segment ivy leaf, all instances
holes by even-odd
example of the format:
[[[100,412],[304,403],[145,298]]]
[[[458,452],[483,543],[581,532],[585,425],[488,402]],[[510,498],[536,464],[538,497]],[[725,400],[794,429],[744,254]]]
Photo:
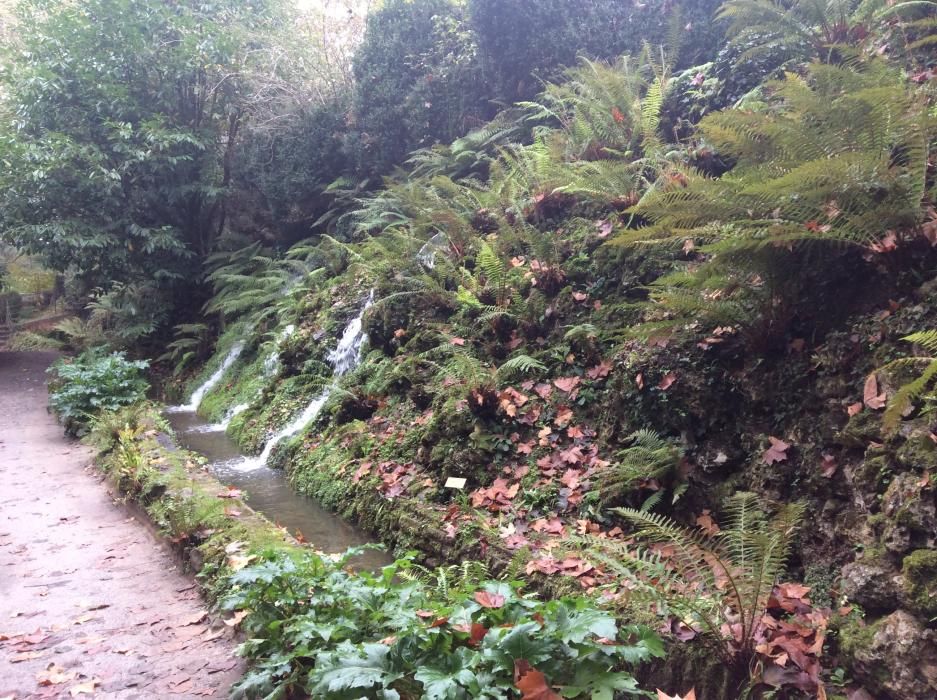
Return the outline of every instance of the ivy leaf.
[[[552,646],[541,633],[541,625],[536,622],[528,622],[509,628],[496,628],[489,631],[482,643],[485,657],[492,660],[496,665],[508,667],[517,659],[526,659],[537,664],[549,661],[553,655]]]
[[[388,672],[386,662],[390,647],[379,643],[365,644],[358,646],[345,642],[338,646],[335,652],[318,655],[314,670],[310,671],[308,690],[312,696],[321,697],[330,692],[354,689],[365,690],[386,687],[400,678],[400,674]]]
[[[565,643],[581,644],[589,637],[609,639],[615,639],[617,634],[617,627],[612,617],[598,610],[593,609],[577,610],[571,610],[569,605],[562,605],[556,612],[555,622],[551,622],[549,632],[554,633]]]
[[[572,684],[561,687],[561,695],[565,698],[573,698],[582,697],[589,693],[590,700],[613,700],[617,693],[626,693],[632,695],[643,695],[636,680],[630,673],[604,671],[593,666],[593,665],[579,667]]]

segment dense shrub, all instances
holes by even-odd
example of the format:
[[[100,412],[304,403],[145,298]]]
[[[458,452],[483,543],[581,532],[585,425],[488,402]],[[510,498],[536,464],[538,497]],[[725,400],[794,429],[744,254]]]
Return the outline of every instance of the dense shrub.
[[[401,163],[410,151],[437,141],[450,141],[493,114],[492,110],[481,100],[482,82],[476,58],[476,41],[466,22],[462,6],[451,0],[391,0],[369,15],[365,38],[355,57],[356,96],[355,101],[355,131],[348,143],[362,172],[384,172]]]
[[[493,97],[506,101],[528,98],[540,90],[539,78],[555,78],[560,67],[574,65],[579,55],[595,58],[612,58],[625,53],[638,54],[645,42],[670,45],[672,49],[680,48],[679,66],[688,66],[711,59],[721,39],[721,32],[711,21],[719,2],[714,1],[625,3],[615,0],[470,0],[471,27],[476,32],[487,78],[493,87]]]
[[[558,685],[566,698],[611,698],[616,691],[632,695],[642,694],[627,667],[664,654],[660,640],[651,629],[635,626],[620,628],[610,614],[597,609],[594,602],[584,597],[566,597],[546,602],[520,594],[517,585],[491,581],[474,585],[470,567],[462,567],[451,582],[441,571],[434,586],[412,578],[405,559],[375,574],[346,572],[346,557],[336,562],[315,554],[292,558],[280,553],[234,573],[229,580],[233,591],[224,602],[226,609],[251,611],[243,623],[249,638],[241,650],[258,663],[235,690],[235,698],[284,697],[301,688],[315,698],[514,698],[519,687],[527,697],[554,697],[548,690]],[[529,694],[538,686],[542,695]]]
[[[144,361],[133,361],[126,359],[123,353],[104,355],[88,352],[76,358],[59,360],[48,370],[51,376],[49,401],[52,408],[64,424],[67,433],[77,435],[85,433],[93,419],[103,411],[111,411],[130,405],[143,399],[148,389],[148,383],[141,373],[149,364]]]
[[[310,224],[323,213],[322,191],[346,170],[344,142],[347,131],[346,116],[350,106],[344,99],[304,109],[279,123],[250,129],[246,132],[244,142],[235,162],[236,186],[247,195],[237,210],[247,216],[256,217],[259,212],[267,212],[277,238],[286,238],[289,242],[308,234]]]

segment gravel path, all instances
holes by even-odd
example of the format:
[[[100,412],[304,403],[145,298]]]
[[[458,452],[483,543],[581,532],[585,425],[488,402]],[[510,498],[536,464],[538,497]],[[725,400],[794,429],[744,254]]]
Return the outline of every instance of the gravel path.
[[[65,438],[59,425],[46,411],[45,369],[55,356],[50,353],[0,353],[0,700],[35,698],[223,698],[242,670],[229,629],[218,622],[211,624],[193,581],[179,571],[171,554],[151,535],[150,531],[113,500],[107,484],[89,468],[90,450]]]

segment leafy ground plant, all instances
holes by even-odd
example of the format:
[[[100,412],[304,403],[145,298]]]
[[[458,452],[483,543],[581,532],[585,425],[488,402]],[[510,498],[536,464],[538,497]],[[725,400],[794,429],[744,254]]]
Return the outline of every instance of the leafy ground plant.
[[[81,435],[87,432],[94,417],[106,411],[113,411],[145,399],[148,383],[141,373],[148,367],[148,362],[127,360],[123,353],[104,355],[88,351],[78,357],[59,360],[48,370],[51,377],[49,402],[51,407],[63,423],[68,434]]]
[[[494,581],[444,591],[398,577],[412,565],[406,558],[375,573],[349,573],[344,567],[352,551],[336,560],[312,553],[296,557],[281,553],[264,555],[260,562],[233,573],[230,579],[231,593],[222,604],[227,610],[248,611],[243,623],[249,637],[241,652],[256,662],[234,693],[239,698],[284,698],[300,690],[318,698],[351,698],[456,700],[466,698],[545,700],[564,698],[612,699],[617,694],[644,695],[628,667],[664,654],[661,639],[650,629],[638,626],[619,627],[609,613],[597,609],[594,602],[584,597],[568,597],[544,602],[521,594],[517,585]]]

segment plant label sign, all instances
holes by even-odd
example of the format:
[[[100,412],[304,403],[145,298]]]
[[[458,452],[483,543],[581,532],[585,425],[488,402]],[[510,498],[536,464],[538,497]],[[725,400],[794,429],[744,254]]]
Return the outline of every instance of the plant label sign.
[[[466,482],[466,478],[449,477],[445,483],[445,488],[455,489],[460,490],[464,489]]]

